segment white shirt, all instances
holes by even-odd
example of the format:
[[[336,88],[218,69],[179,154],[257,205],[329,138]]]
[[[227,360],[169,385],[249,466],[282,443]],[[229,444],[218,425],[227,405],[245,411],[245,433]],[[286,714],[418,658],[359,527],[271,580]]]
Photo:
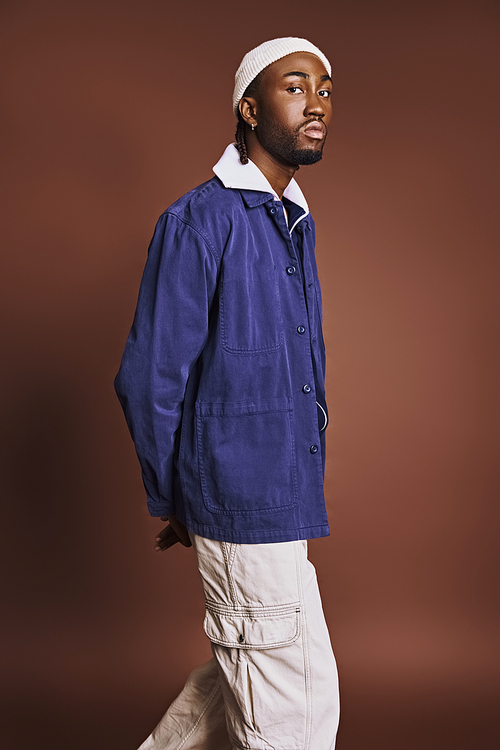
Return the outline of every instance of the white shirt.
[[[213,168],[215,174],[227,188],[251,190],[270,193],[279,201],[279,197],[265,176],[255,163],[250,160],[246,165],[241,164],[238,152],[234,144],[230,144],[225,150],[222,156]],[[292,178],[282,195],[300,207],[306,212],[299,219],[303,219],[309,212],[308,204],[297,182]],[[294,231],[292,226],[289,231]]]

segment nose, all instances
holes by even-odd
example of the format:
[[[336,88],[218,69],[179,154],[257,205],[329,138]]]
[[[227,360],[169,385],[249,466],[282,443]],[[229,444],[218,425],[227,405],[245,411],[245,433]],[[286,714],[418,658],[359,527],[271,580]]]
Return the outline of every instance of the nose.
[[[304,113],[306,117],[313,115],[324,118],[327,113],[330,102],[329,98],[319,95],[320,92],[310,91],[306,101]]]

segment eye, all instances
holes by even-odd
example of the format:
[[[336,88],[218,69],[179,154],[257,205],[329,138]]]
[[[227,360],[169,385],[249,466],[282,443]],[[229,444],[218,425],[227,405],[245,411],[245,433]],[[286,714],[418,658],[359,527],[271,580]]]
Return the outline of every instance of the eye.
[[[331,97],[331,93],[333,93],[329,90],[322,90],[318,92],[320,96],[324,97],[322,98],[327,98]]]
[[[301,92],[302,94],[302,88],[299,86],[292,86],[288,88],[287,91],[289,91],[292,93]]]

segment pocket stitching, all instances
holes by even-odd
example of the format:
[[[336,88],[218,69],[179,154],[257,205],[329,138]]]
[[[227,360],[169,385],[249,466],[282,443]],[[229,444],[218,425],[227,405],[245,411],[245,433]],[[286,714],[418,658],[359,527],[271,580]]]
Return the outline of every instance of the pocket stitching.
[[[270,346],[248,349],[249,348],[231,347],[227,340],[227,331],[225,321],[224,304],[224,278],[221,279],[220,288],[220,311],[222,348],[229,353],[238,354],[249,355],[267,352],[276,352],[282,347],[284,342],[283,321],[281,302],[279,291],[279,285],[274,268],[275,278],[274,282],[275,289],[278,315],[277,316],[277,324],[278,328],[277,333],[279,333],[277,344]]]
[[[287,406],[275,403],[267,408],[248,405],[236,403],[224,404],[204,404],[200,401],[195,404],[197,429],[198,467],[203,500],[206,507],[210,512],[230,516],[252,516],[280,512],[297,506],[298,500],[298,487],[296,466],[295,443],[292,420],[293,416],[293,410],[289,399],[287,399]],[[239,510],[225,509],[215,506],[211,501],[203,462],[202,433],[202,420],[253,416],[264,414],[280,413],[285,412],[288,418],[290,440],[291,462],[292,502],[278,505],[268,508],[255,508],[248,510]],[[221,409],[226,408],[228,413],[213,413],[217,408]],[[212,413],[202,412],[210,406]]]
[[[264,650],[293,644],[300,637],[300,602],[284,605],[277,605],[256,609],[252,608],[240,609],[235,609],[228,606],[213,604],[206,601],[206,613],[204,621],[204,631],[211,642],[224,647],[233,647],[245,650]],[[217,616],[221,622],[230,617],[252,620],[259,622],[268,618],[290,620],[290,615],[294,615],[294,631],[291,637],[283,640],[254,644],[242,643],[238,641],[222,640],[209,632],[208,623],[208,616],[209,612]]]

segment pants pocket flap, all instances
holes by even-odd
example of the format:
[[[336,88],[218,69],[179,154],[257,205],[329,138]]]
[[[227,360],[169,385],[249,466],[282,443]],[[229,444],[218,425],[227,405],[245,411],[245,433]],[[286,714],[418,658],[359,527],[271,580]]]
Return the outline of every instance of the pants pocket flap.
[[[207,605],[204,627],[205,633],[212,642],[222,646],[236,648],[261,650],[289,645],[296,641],[300,633],[300,603],[294,603],[286,606],[267,608],[247,608],[238,610]]]

